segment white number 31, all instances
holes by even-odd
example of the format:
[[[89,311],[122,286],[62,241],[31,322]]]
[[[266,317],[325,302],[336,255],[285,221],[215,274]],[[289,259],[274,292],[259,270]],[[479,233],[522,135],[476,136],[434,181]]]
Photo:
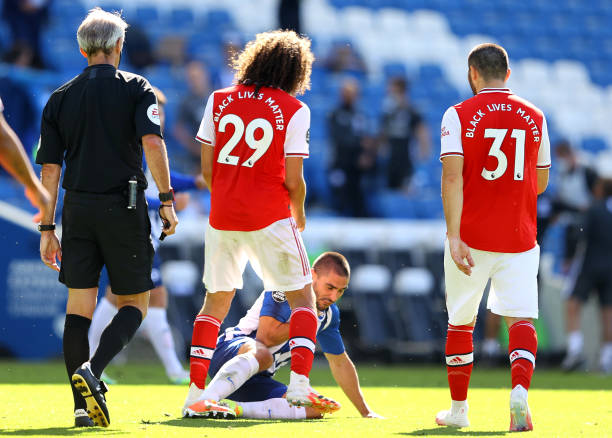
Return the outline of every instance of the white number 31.
[[[508,165],[507,157],[501,149],[503,142],[508,130],[506,129],[500,129],[486,128],[484,134],[484,138],[493,138],[494,140],[488,154],[496,158],[498,162],[497,168],[491,172],[484,167],[481,173],[483,178],[490,181],[498,179],[506,172]],[[525,130],[513,129],[510,137],[516,139],[514,170],[514,180],[524,180],[525,132]]]
[[[241,165],[245,167],[252,167],[265,153],[271,145],[273,138],[273,128],[270,122],[262,118],[258,118],[251,121],[246,127],[246,132],[243,120],[238,116],[234,114],[228,114],[221,118],[218,128],[219,132],[225,132],[227,124],[234,124],[234,133],[220,151],[217,161],[223,164],[238,165],[239,160],[239,156],[230,155],[244,134],[244,139],[248,146],[256,151]],[[263,130],[263,136],[258,140],[256,140],[254,134],[259,127]]]

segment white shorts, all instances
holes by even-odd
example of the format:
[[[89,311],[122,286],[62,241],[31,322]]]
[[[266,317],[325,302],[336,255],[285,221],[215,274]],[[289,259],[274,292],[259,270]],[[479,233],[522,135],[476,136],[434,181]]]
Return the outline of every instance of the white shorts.
[[[205,236],[205,246],[204,283],[208,292],[229,291],[243,288],[242,276],[248,261],[263,282],[266,291],[292,291],[301,289],[312,281],[308,257],[300,234],[292,218],[286,218],[278,221],[260,230],[246,232],[242,231],[228,231],[215,229],[208,224]]]
[[[476,317],[481,299],[488,280],[491,279],[491,286],[486,307],[496,314],[504,316],[538,319],[538,294],[537,279],[540,249],[538,245],[530,250],[519,253],[504,253],[492,252],[470,249],[475,265],[472,269],[472,276],[467,276],[457,268],[450,255],[448,240],[445,245],[444,263],[447,307],[449,323],[453,325],[462,325],[470,323]]]

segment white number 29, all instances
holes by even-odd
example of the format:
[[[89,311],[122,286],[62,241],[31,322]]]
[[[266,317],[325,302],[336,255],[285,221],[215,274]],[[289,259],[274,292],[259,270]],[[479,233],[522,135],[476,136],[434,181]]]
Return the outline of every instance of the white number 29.
[[[273,128],[270,122],[262,118],[258,118],[251,121],[246,127],[246,133],[243,120],[238,116],[234,114],[228,114],[221,118],[218,128],[219,132],[225,132],[227,124],[234,124],[234,133],[225,145],[221,148],[217,161],[221,164],[238,165],[239,157],[230,154],[245,133],[245,141],[249,147],[256,151],[241,165],[245,167],[252,167],[265,153],[271,145],[273,138]],[[254,134],[259,127],[263,130],[263,136],[258,140],[256,140]]]
[[[492,181],[498,179],[506,172],[508,165],[507,157],[501,149],[503,142],[508,130],[502,129],[486,128],[484,134],[484,138],[493,138],[494,140],[488,154],[496,158],[498,162],[496,169],[492,171],[483,168],[481,174],[484,179]],[[525,135],[525,130],[513,129],[510,137],[516,139],[514,170],[514,180],[523,180],[524,176]]]

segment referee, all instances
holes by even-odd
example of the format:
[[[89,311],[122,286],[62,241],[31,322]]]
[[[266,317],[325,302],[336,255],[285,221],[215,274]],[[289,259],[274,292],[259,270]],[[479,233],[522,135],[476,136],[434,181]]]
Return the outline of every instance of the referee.
[[[43,263],[59,272],[59,280],[69,288],[63,342],[65,364],[72,386],[75,407],[75,426],[99,425],[106,427],[110,424],[104,393],[108,390],[99,379],[105,367],[129,342],[145,317],[152,287],[151,272],[154,252],[150,237],[151,227],[144,194],[147,184],[142,168],[143,151],[160,194],[160,214],[165,222],[165,234],[172,235],[178,223],[174,208],[165,143],[162,138],[156,97],[148,81],[141,76],[118,70],[127,24],[120,16],[96,8],[91,10],[78,29],[77,38],[81,53],[87,58],[88,66],[81,74],[60,87],[52,94],[43,111],[41,126],[41,139],[36,161],[42,165],[42,183],[52,196],[52,207],[44,216],[39,227],[41,234],[40,252]],[[88,331],[96,303],[100,270],[106,265],[113,293],[117,295],[118,312],[102,334],[98,348],[91,357],[88,345]],[[61,245],[55,233],[54,216],[61,170],[64,161],[66,168],[62,187],[66,190],[62,215],[63,231]]]

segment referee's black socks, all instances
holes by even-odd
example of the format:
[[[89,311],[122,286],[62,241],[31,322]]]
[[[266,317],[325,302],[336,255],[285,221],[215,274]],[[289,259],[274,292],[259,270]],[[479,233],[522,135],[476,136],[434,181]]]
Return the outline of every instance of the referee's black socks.
[[[91,319],[75,314],[67,314],[65,320],[63,340],[63,344],[64,358],[69,380],[70,381],[73,374],[81,365],[89,359],[89,352],[88,331],[91,323]],[[75,409],[86,409],[86,404],[83,398],[71,383]]]
[[[133,306],[123,306],[117,313],[113,319],[102,333],[98,348],[91,360],[91,370],[98,379],[103,371],[113,358],[127,345],[134,335],[142,322],[142,312],[137,308]],[[81,364],[87,360],[86,358]]]

